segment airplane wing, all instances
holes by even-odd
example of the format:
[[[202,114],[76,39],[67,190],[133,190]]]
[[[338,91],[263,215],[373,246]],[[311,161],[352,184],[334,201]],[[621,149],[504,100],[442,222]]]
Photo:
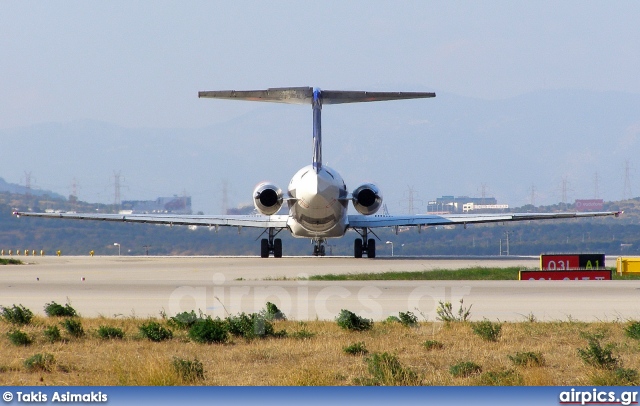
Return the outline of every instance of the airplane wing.
[[[229,226],[263,228],[287,228],[287,223],[288,215],[274,215],[270,216],[256,215],[186,215],[160,214],[105,214],[83,213],[44,213],[22,212],[14,212],[15,216],[70,219],[123,222],[132,222],[154,224],[179,225],[214,226]]]
[[[375,215],[371,216],[363,215],[348,215],[349,228],[369,228],[403,226],[427,226],[467,224],[499,222],[522,221],[593,217],[613,216],[617,217],[623,212],[582,212],[568,213],[511,213],[489,214],[453,214],[397,215],[393,216],[385,215]]]

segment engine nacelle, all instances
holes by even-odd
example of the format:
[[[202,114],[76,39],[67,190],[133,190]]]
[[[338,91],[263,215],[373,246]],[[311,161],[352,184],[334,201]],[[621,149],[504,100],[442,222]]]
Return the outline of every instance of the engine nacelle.
[[[283,203],[283,195],[281,189],[269,183],[262,183],[257,185],[253,192],[254,206],[262,215],[272,215],[278,212]]]
[[[357,187],[352,194],[352,199],[354,207],[360,214],[367,215],[375,214],[382,205],[383,197],[382,199],[382,194],[376,185],[370,184],[364,184]]]

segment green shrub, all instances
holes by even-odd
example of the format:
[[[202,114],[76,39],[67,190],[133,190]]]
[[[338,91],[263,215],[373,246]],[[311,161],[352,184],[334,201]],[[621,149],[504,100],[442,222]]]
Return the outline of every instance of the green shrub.
[[[472,329],[475,334],[479,336],[486,341],[497,342],[501,332],[502,325],[499,323],[494,323],[486,319],[482,321],[472,324]]]
[[[368,370],[372,377],[373,382],[378,385],[393,386],[399,386],[420,385],[421,382],[416,373],[410,369],[403,367],[396,356],[385,352],[386,353],[374,353],[366,359]]]
[[[215,320],[208,317],[205,319],[197,322],[190,327],[188,334],[193,341],[200,343],[205,343],[209,344],[214,343],[223,343],[227,341],[229,337],[228,338],[227,324],[223,321],[217,318]]]
[[[70,318],[66,319],[60,323],[70,336],[77,338],[84,336],[84,330],[80,321],[80,320]]]
[[[64,306],[59,304],[54,301],[45,305],[44,310],[47,316],[52,317],[73,317],[77,316],[76,310],[68,303]]]
[[[244,338],[248,340],[259,338],[263,338],[271,336],[281,336],[285,334],[284,332],[275,333],[273,326],[270,321],[265,319],[263,315],[258,313],[246,314],[244,312],[236,316],[228,316],[225,320],[227,324],[229,333],[235,336]]]
[[[619,359],[613,355],[614,344],[608,344],[603,347],[600,342],[601,337],[593,335],[586,337],[588,341],[588,347],[583,349],[578,349],[578,353],[581,359],[587,364],[601,369],[614,370],[619,367]]]
[[[336,320],[337,323],[342,329],[354,331],[363,331],[370,330],[373,326],[373,321],[369,319],[363,318],[347,310],[342,309]]]
[[[169,318],[168,323],[171,327],[183,330],[187,330],[191,328],[194,324],[203,319],[197,315],[193,310],[190,312],[184,312],[177,314],[174,316]]]
[[[409,312],[399,312],[399,319],[401,323],[405,326],[410,327],[416,326],[418,322],[417,318],[412,312],[408,311]]]
[[[153,321],[149,321],[148,323],[145,323],[139,326],[139,329],[141,336],[155,342],[159,342],[170,339],[174,336],[171,330],[165,328],[157,322]]]
[[[115,327],[107,326],[99,326],[97,333],[100,338],[105,339],[123,339],[125,334],[123,330],[119,328]]]
[[[23,264],[23,262],[17,259],[11,258],[0,258],[0,265],[18,265]]]
[[[183,359],[175,357],[172,364],[175,372],[183,381],[188,383],[192,383],[198,380],[204,380],[204,371],[203,364],[198,359],[190,360]]]
[[[457,314],[454,314],[451,302],[445,302],[439,301],[439,306],[436,310],[437,316],[437,320],[448,322],[463,322],[467,321],[470,317],[470,312],[472,305],[467,308],[464,307],[463,303],[463,299],[461,299],[459,308]]]
[[[43,334],[46,340],[52,343],[57,342],[62,340],[61,334],[59,328],[56,326],[50,326],[46,328],[45,329],[43,333]]]
[[[27,346],[31,344],[32,342],[31,338],[25,333],[19,330],[13,330],[15,331],[8,332],[7,335],[8,338],[11,343],[17,346]]]
[[[423,343],[423,346],[428,350],[440,349],[444,348],[444,344],[438,341],[434,340],[428,340]]]
[[[479,380],[479,384],[485,386],[521,386],[524,382],[522,376],[513,370],[507,370],[503,371],[490,371],[482,374]]]
[[[315,335],[315,333],[308,331],[307,328],[306,323],[300,321],[299,326],[300,328],[294,332],[290,334],[290,338],[291,337],[295,339],[302,340],[313,338]]]
[[[640,322],[636,321],[635,321],[631,323],[625,328],[625,334],[629,337],[638,340],[640,340]]]
[[[638,386],[638,373],[635,369],[617,368],[614,371],[614,376],[616,377],[617,385],[628,386]]]
[[[8,307],[0,306],[1,310],[1,315],[4,320],[12,324],[22,325],[26,325],[30,323],[33,317],[33,313],[28,309],[21,305],[16,306],[15,303],[12,307]]]
[[[541,352],[518,352],[513,355],[508,355],[508,358],[512,361],[514,365],[518,366],[529,367],[536,366],[534,367],[542,366],[546,363]]]
[[[450,367],[449,371],[451,375],[457,378],[462,377],[468,377],[475,374],[482,372],[482,368],[478,365],[473,362],[469,361],[465,361],[454,365]]]
[[[43,354],[39,353],[28,358],[24,361],[24,365],[27,370],[31,372],[40,371],[50,372],[55,362],[53,355],[46,353]]]
[[[266,309],[263,314],[264,314],[264,318],[270,321],[279,320],[286,320],[286,317],[284,313],[280,311],[276,305],[270,302],[266,302]]]
[[[639,382],[637,371],[633,369],[619,368],[612,370],[606,370],[600,371],[590,377],[590,382],[592,385],[603,386],[637,386]]]
[[[369,351],[367,350],[364,342],[357,342],[345,347],[343,347],[343,351],[348,354],[353,355],[366,355]]]
[[[386,323],[399,323],[402,321],[396,316],[390,315],[392,316],[386,317],[388,318],[383,321]]]

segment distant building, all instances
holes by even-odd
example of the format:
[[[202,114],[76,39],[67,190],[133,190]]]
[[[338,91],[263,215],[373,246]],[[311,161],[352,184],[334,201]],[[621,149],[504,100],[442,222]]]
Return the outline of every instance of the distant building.
[[[126,212],[140,214],[161,213],[184,214],[192,214],[191,201],[191,196],[179,196],[175,195],[172,197],[160,197],[153,201],[140,201],[138,200],[122,201],[121,207],[121,211]]]
[[[604,203],[603,199],[588,199],[586,200],[575,200],[575,205],[577,212],[599,211],[603,211]]]
[[[256,209],[254,205],[243,205],[236,208],[230,208],[226,210],[226,215],[257,215],[259,214]],[[288,206],[284,204],[276,214],[288,214]]]
[[[229,215],[247,215],[256,214],[255,207],[252,205],[244,205],[246,206],[241,206],[237,208],[231,208],[227,209],[226,214]]]
[[[505,210],[509,208],[509,205],[503,204],[480,205],[472,203],[468,203],[463,205],[463,212],[477,211],[482,210]]]
[[[508,205],[498,205],[496,197],[476,197],[460,196],[456,197],[452,196],[443,196],[433,201],[428,201],[427,212],[439,212],[460,213],[475,210],[501,210],[508,209]]]

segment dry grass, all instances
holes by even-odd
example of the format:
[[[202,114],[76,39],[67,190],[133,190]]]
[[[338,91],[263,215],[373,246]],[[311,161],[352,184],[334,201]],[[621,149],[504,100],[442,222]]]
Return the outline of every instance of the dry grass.
[[[346,354],[343,348],[356,342],[364,342],[370,354],[387,352],[396,355],[402,366],[415,372],[422,385],[479,385],[481,376],[477,374],[466,378],[453,378],[449,372],[450,366],[463,361],[471,361],[481,366],[484,373],[515,371],[523,385],[588,385],[605,372],[585,365],[577,354],[577,348],[585,348],[587,344],[580,332],[604,333],[603,343],[616,343],[615,354],[621,358],[624,368],[640,369],[640,348],[637,341],[624,336],[625,323],[534,322],[504,323],[498,342],[488,342],[475,335],[469,323],[420,323],[416,328],[408,328],[396,323],[375,323],[374,328],[366,332],[351,332],[340,329],[335,322],[307,322],[306,329],[316,335],[308,339],[272,338],[249,341],[235,338],[228,344],[200,345],[189,340],[185,331],[174,331],[174,339],[158,343],[139,338],[138,326],[148,320],[134,319],[82,319],[86,336],[79,338],[66,337],[62,342],[49,343],[42,334],[46,327],[59,324],[60,320],[35,317],[31,324],[20,328],[35,340],[32,345],[25,347],[12,345],[6,335],[14,326],[0,321],[0,385],[294,385],[352,385],[364,382],[371,377],[365,357]],[[184,382],[171,365],[175,357],[192,360],[197,358],[204,365],[204,381]],[[37,353],[50,353],[56,358],[52,372],[30,372],[23,366],[24,360]],[[545,364],[539,367],[517,367],[507,356],[528,351],[543,353]],[[102,324],[120,328],[126,333],[123,340],[102,340],[95,332]],[[275,323],[275,330],[285,329],[290,333],[299,330],[299,322],[283,321]],[[444,348],[428,350],[422,344],[428,340],[436,340],[444,344]]]

